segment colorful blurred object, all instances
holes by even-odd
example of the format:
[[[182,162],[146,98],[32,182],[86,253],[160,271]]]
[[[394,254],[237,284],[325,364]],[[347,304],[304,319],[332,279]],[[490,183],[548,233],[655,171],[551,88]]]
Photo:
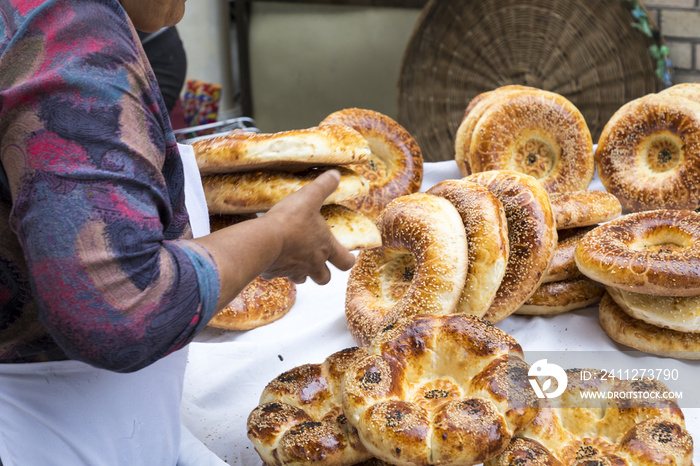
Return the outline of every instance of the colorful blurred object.
[[[222,86],[218,84],[189,79],[186,83],[185,89],[182,96],[183,109],[186,125],[190,127],[216,122],[218,117],[219,103]]]

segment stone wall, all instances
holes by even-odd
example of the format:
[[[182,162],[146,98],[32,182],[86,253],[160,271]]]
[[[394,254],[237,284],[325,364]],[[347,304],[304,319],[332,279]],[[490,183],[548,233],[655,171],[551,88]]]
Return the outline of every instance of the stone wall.
[[[669,49],[669,55],[674,67],[674,83],[689,82],[700,82],[700,0],[645,0],[644,4],[650,15],[658,25],[662,36]]]

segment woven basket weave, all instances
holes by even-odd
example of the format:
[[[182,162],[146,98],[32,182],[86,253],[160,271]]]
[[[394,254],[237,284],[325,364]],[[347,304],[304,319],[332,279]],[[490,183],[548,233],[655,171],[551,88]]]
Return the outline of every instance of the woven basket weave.
[[[671,61],[655,58],[652,53],[663,48],[661,35],[639,0],[431,0],[423,9],[405,51],[398,84],[398,120],[418,141],[427,162],[454,159],[454,137],[468,103],[477,94],[510,84],[523,84],[559,93],[573,102],[585,116],[595,142],[612,114],[628,101],[670,85]]]

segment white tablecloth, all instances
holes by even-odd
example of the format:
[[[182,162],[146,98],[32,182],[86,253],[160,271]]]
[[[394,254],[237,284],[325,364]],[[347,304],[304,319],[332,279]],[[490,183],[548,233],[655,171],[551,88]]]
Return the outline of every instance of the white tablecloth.
[[[319,286],[310,281],[297,287],[297,301],[287,316],[267,326],[244,332],[234,332],[208,328],[190,346],[182,413],[184,422],[195,435],[228,464],[261,466],[261,462],[246,434],[246,418],[257,405],[259,397],[266,384],[279,374],[296,366],[309,363],[320,363],[333,352],[355,345],[346,328],[344,309],[345,291],[348,273],[333,269],[333,278],[327,286]],[[671,389],[683,391],[682,405],[689,431],[700,442],[700,402],[693,398],[700,396],[691,392],[700,386],[700,363],[658,357],[637,353],[610,340],[600,327],[597,320],[597,306],[556,316],[511,316],[497,325],[513,336],[523,346],[529,364],[544,357],[567,367],[589,367],[612,370],[677,368],[678,380],[666,382]],[[444,179],[461,178],[455,162],[425,163],[422,192]],[[596,177],[590,189],[603,189]]]

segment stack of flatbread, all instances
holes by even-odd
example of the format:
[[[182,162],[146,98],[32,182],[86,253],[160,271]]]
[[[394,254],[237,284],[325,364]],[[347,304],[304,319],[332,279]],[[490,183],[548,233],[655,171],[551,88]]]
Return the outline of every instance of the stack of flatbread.
[[[369,189],[369,181],[350,167],[366,162],[370,156],[369,144],[359,132],[349,126],[337,124],[273,133],[234,132],[196,141],[192,144],[200,172],[210,215],[233,216],[264,213],[285,197],[311,182],[324,172],[332,168],[340,171],[341,179],[338,188],[326,199],[322,212],[336,238],[348,249],[359,249],[381,245],[379,233],[373,221],[363,215],[340,204],[366,194]]]
[[[381,238],[378,229],[370,218],[338,203],[368,194],[369,181],[349,167],[366,162],[370,155],[369,142],[358,132],[345,124],[319,127],[268,134],[235,131],[222,135],[195,141],[192,145],[200,172],[209,212],[212,232],[253,218],[266,212],[285,197],[311,182],[324,172],[332,168],[342,173],[338,188],[326,199],[321,212],[338,241],[349,250],[380,246]],[[229,330],[247,330],[274,322],[288,313],[297,298],[295,284],[283,277],[268,280],[258,277],[209,322],[208,326]]]

